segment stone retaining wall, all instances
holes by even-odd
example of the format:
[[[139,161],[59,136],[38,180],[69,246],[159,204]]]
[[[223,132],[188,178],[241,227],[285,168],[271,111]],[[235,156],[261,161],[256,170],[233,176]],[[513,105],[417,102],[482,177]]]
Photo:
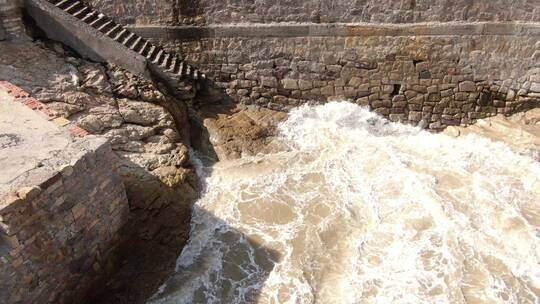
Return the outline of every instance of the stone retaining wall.
[[[202,38],[191,35],[182,40],[179,28],[162,28],[161,35],[147,27],[139,27],[139,33],[155,39],[169,49],[182,52],[204,72],[235,101],[247,104],[256,104],[274,109],[285,110],[309,101],[347,100],[371,107],[376,112],[396,121],[410,122],[434,129],[441,129],[448,125],[469,124],[476,119],[500,113],[507,114],[538,105],[540,96],[540,31],[537,24],[493,24],[460,24],[405,26],[341,25],[283,26],[237,27],[201,28]],[[299,33],[299,38],[290,33]]]
[[[0,303],[64,303],[83,298],[90,287],[104,274],[114,267],[113,253],[118,242],[118,232],[127,219],[128,207],[125,190],[117,171],[118,165],[109,143],[102,139],[88,138],[75,146],[81,153],[63,160],[67,163],[60,169],[38,168],[29,173],[21,184],[19,190],[10,193],[0,199]]]
[[[225,0],[221,1],[211,0],[143,0],[139,1],[123,0],[85,0],[91,4],[116,17],[117,21],[127,24],[168,24],[172,25],[189,24],[216,24],[239,23],[304,22],[324,23],[331,22],[407,23],[464,21],[468,22],[489,21],[540,21],[540,3],[536,0],[421,0],[332,0]]]

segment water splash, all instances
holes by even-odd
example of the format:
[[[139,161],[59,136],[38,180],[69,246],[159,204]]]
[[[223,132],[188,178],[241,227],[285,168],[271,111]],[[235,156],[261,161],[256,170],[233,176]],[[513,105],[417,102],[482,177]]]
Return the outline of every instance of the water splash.
[[[280,126],[282,152],[219,163],[208,172],[205,191],[195,207],[190,240],[178,261],[178,270],[151,302],[159,303],[538,303],[540,295],[540,165],[532,157],[514,152],[506,145],[473,135],[455,138],[440,134],[432,134],[410,126],[389,122],[365,109],[349,103],[332,102],[321,106],[303,106],[292,111],[287,121]]]

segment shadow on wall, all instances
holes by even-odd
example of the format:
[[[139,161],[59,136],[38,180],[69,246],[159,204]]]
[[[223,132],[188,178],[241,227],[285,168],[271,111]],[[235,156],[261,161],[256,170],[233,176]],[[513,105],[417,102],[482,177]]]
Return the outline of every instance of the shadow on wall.
[[[180,18],[183,16],[189,17],[193,17],[197,16],[199,8],[200,8],[199,1],[200,0],[178,0],[177,2],[178,18]]]
[[[120,170],[125,182],[130,208],[130,218],[123,230],[124,240],[120,247],[119,263],[120,268],[101,288],[95,289],[87,297],[89,303],[109,303],[119,304],[146,303],[151,296],[156,294],[165,281],[167,285],[158,298],[181,295],[187,283],[197,281],[199,276],[208,268],[206,264],[217,257],[211,247],[214,239],[225,239],[230,246],[219,261],[226,269],[237,267],[235,281],[262,287],[278,259],[277,253],[264,247],[205,210],[196,206],[193,211],[188,204],[179,203],[176,195],[190,189],[173,189],[141,167],[131,162],[123,160]],[[193,263],[175,272],[176,263],[182,249],[188,240],[191,216],[192,212],[198,222],[191,224],[212,231],[210,240],[201,249],[201,254],[193,257]],[[214,275],[211,286],[221,286],[218,291],[224,300],[240,291],[226,280]],[[255,257],[256,271],[251,273],[240,271],[239,266],[245,264],[251,253]],[[255,303],[259,295],[260,289],[251,289],[246,295],[246,303]],[[204,286],[195,292],[196,298],[193,302],[204,303]],[[128,166],[130,174],[124,175]],[[154,200],[149,206],[146,202]],[[176,299],[169,303],[178,303]],[[138,174],[133,174],[135,169]]]

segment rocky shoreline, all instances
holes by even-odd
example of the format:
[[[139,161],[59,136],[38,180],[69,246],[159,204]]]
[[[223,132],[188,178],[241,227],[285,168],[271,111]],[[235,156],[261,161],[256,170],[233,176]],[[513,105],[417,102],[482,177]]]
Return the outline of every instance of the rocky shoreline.
[[[61,117],[76,123],[90,133],[102,136],[109,140],[120,164],[120,174],[125,185],[130,207],[129,221],[122,231],[122,240],[116,261],[111,261],[116,271],[94,288],[87,298],[88,303],[142,303],[155,292],[161,283],[174,268],[176,259],[188,237],[192,202],[198,197],[198,179],[189,159],[190,133],[186,105],[162,92],[152,83],[114,66],[105,66],[80,59],[58,44],[50,42],[22,42],[18,43],[0,42],[0,78],[8,79],[14,84],[23,88]]]

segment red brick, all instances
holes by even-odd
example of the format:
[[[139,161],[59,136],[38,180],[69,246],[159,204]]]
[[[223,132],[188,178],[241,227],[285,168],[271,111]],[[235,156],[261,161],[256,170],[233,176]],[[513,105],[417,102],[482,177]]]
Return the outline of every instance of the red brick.
[[[70,130],[73,134],[79,137],[83,137],[89,135],[89,133],[85,130],[77,126],[75,126],[70,129]]]

